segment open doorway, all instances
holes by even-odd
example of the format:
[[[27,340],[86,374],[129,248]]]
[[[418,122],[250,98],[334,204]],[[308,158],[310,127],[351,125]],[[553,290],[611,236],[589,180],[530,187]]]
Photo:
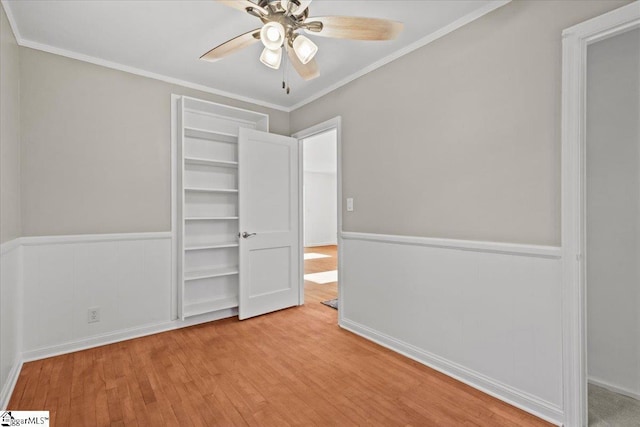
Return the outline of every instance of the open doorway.
[[[306,138],[302,139],[303,155],[303,228],[305,295],[307,301],[321,302],[332,308],[337,308],[337,283],[338,279],[337,260],[337,129],[331,129]]]
[[[301,156],[301,213],[302,221],[301,258],[304,287],[301,291],[302,300],[308,304],[323,304],[325,310],[338,309],[339,293],[339,263],[340,197],[340,171],[339,144],[340,132],[338,118],[302,131],[293,136],[299,140]]]
[[[638,425],[637,405],[640,395],[640,275],[638,259],[640,255],[640,138],[640,60],[639,54],[640,4],[635,2],[563,30],[562,137],[562,276],[564,425],[572,426]]]
[[[640,29],[636,28],[589,45],[587,53],[586,156],[586,257],[588,420],[590,426],[611,426],[623,427],[640,425],[640,267],[640,124]]]

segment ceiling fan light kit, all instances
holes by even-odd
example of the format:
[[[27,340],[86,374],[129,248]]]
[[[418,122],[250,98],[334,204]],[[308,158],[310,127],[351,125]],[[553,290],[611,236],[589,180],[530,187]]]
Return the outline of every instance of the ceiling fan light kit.
[[[260,61],[265,65],[271,68],[275,69],[279,69],[281,63],[282,57],[282,49],[280,48],[275,49],[275,50],[265,47],[262,52],[260,57]]]
[[[319,48],[310,38],[298,33],[303,30],[308,34],[326,37],[360,40],[391,40],[396,38],[403,28],[401,23],[383,19],[339,16],[317,17],[309,17],[309,6],[313,0],[261,0],[257,1],[245,0],[216,0],[223,4],[246,12],[262,21],[262,27],[236,37],[212,49],[200,57],[204,60],[213,62],[260,41],[265,46],[260,56],[260,62],[273,69],[279,69],[282,61],[283,49],[285,49],[292,66],[303,79],[310,80],[319,76],[318,67],[314,58]]]
[[[318,46],[314,43],[308,38],[302,35],[297,35],[293,41],[293,48],[298,58],[302,63],[306,65],[311,59],[313,59],[318,50]]]
[[[264,24],[260,32],[260,38],[264,46],[269,49],[274,50],[281,48],[284,43],[285,37],[285,29],[283,25],[278,22],[271,21]]]

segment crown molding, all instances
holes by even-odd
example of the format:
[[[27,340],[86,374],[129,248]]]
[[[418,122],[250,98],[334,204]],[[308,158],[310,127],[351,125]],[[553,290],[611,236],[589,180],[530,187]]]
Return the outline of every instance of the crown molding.
[[[0,4],[1,3],[6,15],[10,25],[10,27],[18,44],[23,40],[21,36],[16,22],[12,12],[8,5],[7,0],[0,0]]]
[[[77,60],[132,74],[157,80],[191,89],[197,90],[208,93],[268,108],[286,112],[292,111],[284,106],[270,103],[253,98],[244,96],[176,78],[160,74],[95,57],[28,40],[23,39],[17,43],[21,46],[58,55]]]
[[[289,113],[292,110],[288,107],[233,93],[207,86],[160,74],[96,57],[25,39],[20,33],[19,29],[12,12],[8,0],[0,0],[5,11],[12,30],[19,46],[33,49],[81,61],[90,63],[112,69],[157,80],[187,88],[225,97],[239,101],[250,103],[259,106]]]
[[[482,7],[460,18],[446,26],[416,41],[373,63],[359,71],[291,106],[286,106],[272,103],[172,77],[92,56],[25,39],[21,36],[19,29],[9,6],[8,0],[0,0],[3,6],[17,42],[20,46],[42,51],[117,70],[212,94],[217,95],[267,108],[290,113],[357,79],[452,32],[461,27],[511,2],[513,0],[494,0]]]
[[[442,28],[412,43],[377,61],[359,71],[320,91],[300,102],[290,107],[290,111],[294,111],[311,102],[381,67],[430,43],[483,16],[511,2],[513,0],[494,0],[483,7],[472,12],[464,16]]]

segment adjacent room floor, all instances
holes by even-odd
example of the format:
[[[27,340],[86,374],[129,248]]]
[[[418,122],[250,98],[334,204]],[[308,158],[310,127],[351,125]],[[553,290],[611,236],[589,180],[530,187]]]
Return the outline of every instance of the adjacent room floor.
[[[10,403],[10,409],[51,410],[52,426],[95,426],[136,425],[179,426],[249,425],[272,426],[303,425],[335,425],[506,426],[541,426],[550,425],[524,412],[413,361],[339,328],[337,324],[337,311],[319,302],[336,297],[337,283],[318,284],[306,281],[306,305],[242,321],[233,318],[145,337],[25,364]],[[329,254],[331,258],[318,258],[304,262],[307,273],[335,270],[335,247],[311,249],[307,252]]]
[[[640,426],[640,401],[611,391],[605,388],[590,384],[588,385],[589,410],[589,427],[636,427]]]
[[[336,281],[324,282],[327,280],[332,280],[330,272],[337,271],[337,246],[323,246],[306,248],[304,253],[308,256],[304,263],[305,267],[305,303],[318,303],[337,298],[337,277]],[[329,279],[325,279],[321,276],[317,282],[307,280],[311,274],[311,278],[316,278],[315,274],[323,274]],[[323,257],[314,257],[318,255]],[[325,306],[329,310],[330,308]]]

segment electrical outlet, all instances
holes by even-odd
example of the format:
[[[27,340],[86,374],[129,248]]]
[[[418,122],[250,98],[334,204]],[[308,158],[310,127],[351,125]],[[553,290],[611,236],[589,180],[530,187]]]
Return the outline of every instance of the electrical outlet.
[[[95,323],[100,321],[100,311],[99,307],[88,308],[88,323]]]

